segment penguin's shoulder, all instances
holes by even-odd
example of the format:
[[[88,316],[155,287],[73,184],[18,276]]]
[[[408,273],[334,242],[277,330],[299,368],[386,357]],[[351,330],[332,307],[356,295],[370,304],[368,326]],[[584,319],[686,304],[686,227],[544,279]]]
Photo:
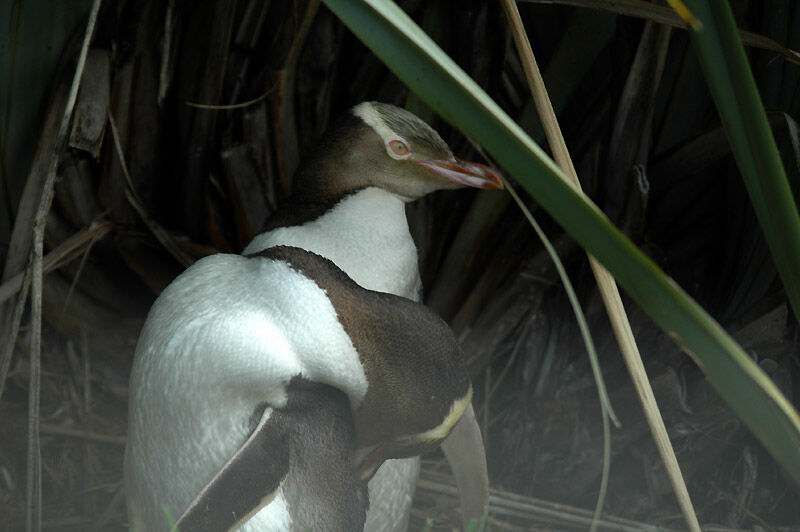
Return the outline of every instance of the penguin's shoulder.
[[[192,381],[235,381],[242,390],[252,390],[263,395],[269,391],[273,401],[284,384],[297,375],[336,386],[347,392],[355,404],[359,404],[367,388],[363,369],[350,339],[342,327],[328,297],[314,281],[284,261],[253,260],[239,255],[218,254],[201,259],[177,278],[160,295],[149,314],[139,340],[134,368],[134,386],[145,372],[150,380],[160,378],[184,384],[190,393],[194,389]]]
[[[317,317],[322,324],[330,303],[317,285],[282,262],[255,262],[238,255],[217,254],[199,260],[180,275],[160,294],[150,311],[139,341],[141,347],[157,344],[164,348],[181,345],[194,350],[204,345],[227,344],[234,351],[245,344],[249,344],[254,355],[268,344],[274,347],[299,341],[302,331],[296,326]]]

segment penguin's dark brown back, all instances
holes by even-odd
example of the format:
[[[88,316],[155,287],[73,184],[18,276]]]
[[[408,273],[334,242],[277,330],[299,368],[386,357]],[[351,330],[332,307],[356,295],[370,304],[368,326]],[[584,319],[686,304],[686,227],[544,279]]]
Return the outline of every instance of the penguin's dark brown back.
[[[394,437],[420,434],[440,426],[451,412],[454,403],[471,393],[471,385],[459,346],[450,328],[434,312],[420,304],[398,296],[364,289],[353,281],[329,260],[298,248],[279,246],[262,251],[256,256],[285,262],[311,279],[326,292],[344,329],[357,351],[367,376],[368,388],[361,409],[355,413],[359,446],[365,446],[384,442]],[[408,454],[420,454],[411,449]]]

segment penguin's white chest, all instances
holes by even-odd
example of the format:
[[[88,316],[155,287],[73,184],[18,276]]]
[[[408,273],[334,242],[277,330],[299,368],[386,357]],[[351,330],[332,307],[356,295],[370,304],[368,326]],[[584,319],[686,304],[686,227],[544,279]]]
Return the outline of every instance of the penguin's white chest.
[[[159,530],[167,527],[162,507],[168,507],[176,517],[246,439],[250,429],[250,417],[257,406],[266,403],[279,408],[286,403],[285,386],[297,374],[313,381],[329,384],[347,393],[353,406],[358,406],[366,393],[367,381],[355,348],[339,322],[331,302],[317,284],[278,261],[245,258],[237,255],[216,255],[200,260],[169,285],[153,306],[139,340],[130,383],[131,403],[128,447],[126,451],[126,483],[134,517],[138,515],[144,530]],[[265,512],[282,514],[279,503]]]
[[[285,245],[299,247],[328,258],[360,285],[371,290],[390,293],[416,300],[420,300],[421,288],[416,247],[410,234],[406,217],[404,200],[382,188],[370,187],[345,198],[323,216],[300,226],[280,228],[257,236],[242,253],[254,253],[270,247]]]

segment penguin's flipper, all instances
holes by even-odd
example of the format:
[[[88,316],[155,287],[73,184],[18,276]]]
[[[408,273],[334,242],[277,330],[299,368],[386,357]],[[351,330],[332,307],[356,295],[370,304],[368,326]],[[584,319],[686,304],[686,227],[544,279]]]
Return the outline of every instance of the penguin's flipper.
[[[348,396],[336,388],[294,377],[286,387],[287,403],[281,408],[267,408],[249,438],[188,507],[175,526],[182,532],[219,532],[237,529],[280,494],[294,530],[362,530],[365,522],[368,499],[366,483],[359,480],[352,462],[355,449],[355,432]]]
[[[459,492],[464,530],[471,530],[470,521],[484,519],[489,500],[489,486],[484,446],[481,434],[471,403],[441,445],[453,472]]]
[[[286,424],[281,412],[266,408],[253,432],[242,446],[184,511],[173,530],[185,532],[199,531],[216,532],[236,529],[260,509],[270,503],[278,491],[289,470],[290,460],[289,437]]]

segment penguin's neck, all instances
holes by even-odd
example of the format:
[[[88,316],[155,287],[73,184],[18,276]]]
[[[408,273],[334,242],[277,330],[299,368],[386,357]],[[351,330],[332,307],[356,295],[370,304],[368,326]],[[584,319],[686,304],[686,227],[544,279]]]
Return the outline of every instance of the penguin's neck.
[[[276,228],[256,236],[243,252],[247,255],[275,246],[284,245],[299,247],[323,256],[331,260],[361,286],[373,290],[391,293],[415,300],[420,300],[421,288],[416,247],[411,237],[406,217],[404,199],[381,188],[370,187],[344,197],[322,216],[302,224]]]

